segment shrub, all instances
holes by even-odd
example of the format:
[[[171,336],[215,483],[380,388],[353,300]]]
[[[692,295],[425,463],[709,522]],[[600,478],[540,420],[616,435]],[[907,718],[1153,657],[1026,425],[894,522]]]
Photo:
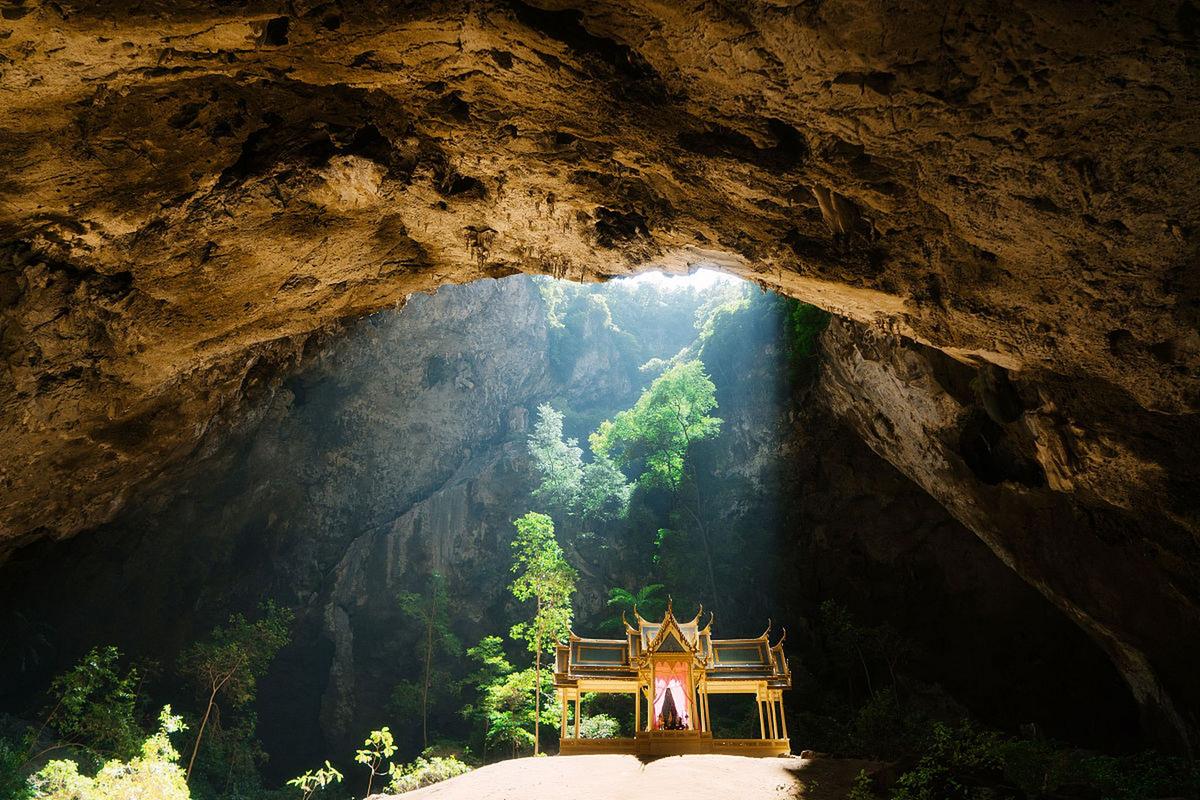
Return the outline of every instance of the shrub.
[[[340,783],[343,779],[343,775],[326,760],[323,767],[315,771],[307,771],[302,775],[287,782],[289,786],[293,786],[300,791],[302,800],[308,800],[316,793],[335,783]]]
[[[897,781],[892,800],[982,800],[996,796],[992,788],[1003,783],[1002,760],[998,751],[1002,740],[995,732],[978,730],[967,721],[956,727],[934,722],[928,745],[914,769],[903,774]]]
[[[586,739],[593,739],[614,738],[620,735],[620,725],[617,719],[607,714],[598,714],[592,716],[584,717],[580,722],[580,737]]]
[[[181,718],[171,714],[170,706],[166,706],[160,714],[160,729],[142,743],[141,754],[126,762],[116,759],[106,762],[95,777],[80,774],[76,762],[69,760],[49,761],[31,780],[35,800],[128,800],[132,798],[146,798],[156,800],[190,800],[183,769],[178,764],[179,755],[170,742],[170,734],[184,729]]]
[[[816,354],[818,339],[820,335],[828,325],[832,315],[817,307],[789,299],[787,303],[790,340],[793,356],[800,359],[808,359]]]
[[[1200,798],[1200,764],[1176,757],[1165,756],[1159,753],[1150,751],[1127,756],[1080,755],[1077,769],[1072,771],[1071,781],[1095,787],[1103,800],[1142,800],[1165,797]]]
[[[6,738],[0,738],[0,797],[15,800],[25,800],[33,795],[26,776],[24,767],[28,752],[28,748],[19,743]]]
[[[375,777],[392,773],[392,767],[384,768],[383,766],[395,753],[397,749],[394,743],[394,739],[387,725],[378,730],[372,731],[364,742],[363,748],[356,751],[355,761],[367,767],[370,771],[367,787],[367,795],[371,794],[371,788]]]
[[[70,670],[56,677],[49,688],[54,704],[47,717],[47,722],[65,743],[85,746],[95,751],[127,758],[135,756],[146,734],[138,723],[137,700],[141,677],[135,668],[122,669],[122,653],[115,646],[95,647]]]
[[[471,771],[472,767],[452,756],[427,758],[423,756],[404,766],[393,765],[391,771],[391,782],[387,791],[398,794],[411,791],[461,775]]]
[[[873,790],[873,782],[864,769],[860,769],[853,781],[847,800],[878,800]]]

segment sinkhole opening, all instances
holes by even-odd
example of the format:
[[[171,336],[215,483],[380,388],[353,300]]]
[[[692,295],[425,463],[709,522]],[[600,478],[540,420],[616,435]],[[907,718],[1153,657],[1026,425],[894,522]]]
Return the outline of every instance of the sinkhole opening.
[[[108,525],[68,541],[37,543],[0,567],[0,592],[12,644],[0,664],[0,705],[15,731],[24,722],[95,741],[121,754],[154,727],[154,710],[169,701],[191,730],[176,737],[195,797],[255,796],[330,759],[354,789],[416,786],[425,774],[539,752],[661,754],[698,751],[771,756],[805,749],[884,760],[905,757],[914,738],[968,716],[1008,731],[1043,731],[1093,745],[1120,746],[1135,714],[1126,689],[1096,646],[926,493],[879,456],[834,412],[822,383],[842,324],[822,310],[703,268],[685,276],[653,272],[593,285],[520,275],[413,295],[402,310],[374,314],[313,345],[298,363],[257,365],[236,424],[213,432],[199,451],[149,485]],[[51,701],[82,686],[88,699],[65,721]],[[384,763],[411,765],[384,776]]]

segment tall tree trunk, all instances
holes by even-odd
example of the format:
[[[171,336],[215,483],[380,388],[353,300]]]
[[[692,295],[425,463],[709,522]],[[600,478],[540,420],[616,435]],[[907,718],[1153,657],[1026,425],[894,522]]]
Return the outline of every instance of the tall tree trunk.
[[[710,591],[710,601],[715,608],[720,605],[716,589],[712,553],[707,528],[704,522],[702,504],[702,498],[695,466],[690,469],[692,483],[695,491],[696,509],[693,513],[689,508],[689,512],[694,519],[701,539]]]
[[[540,694],[541,690],[540,677],[540,667],[542,651],[542,626],[541,619],[542,599],[538,596],[537,609],[537,628],[535,636],[535,682],[534,737],[534,755],[538,756],[540,745]]]
[[[220,684],[212,689],[196,738],[185,775],[185,783],[189,780],[194,765],[205,728],[215,702],[215,697],[220,687]]]
[[[433,629],[437,611],[436,602],[436,591],[434,591],[427,619],[427,636],[425,658],[424,681],[422,699],[422,720],[423,750],[428,748],[428,733],[427,729],[428,707],[428,701],[431,679],[431,664],[433,652]]]
[[[685,443],[683,458],[685,473],[690,471],[696,498],[696,510],[694,515],[702,541],[710,590],[711,601],[716,606],[719,602],[716,590],[714,572],[710,545],[706,527],[703,521],[703,511],[698,476],[694,463],[689,465],[688,458],[691,454],[692,446],[692,441],[688,432],[685,418],[678,408],[673,409]]]

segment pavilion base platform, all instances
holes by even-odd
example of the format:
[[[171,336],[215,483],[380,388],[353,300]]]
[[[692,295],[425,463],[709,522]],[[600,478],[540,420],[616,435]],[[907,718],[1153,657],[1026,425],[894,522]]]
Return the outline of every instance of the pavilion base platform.
[[[718,754],[754,757],[774,757],[790,754],[790,739],[730,739],[714,738],[711,733],[694,731],[644,731],[637,733],[635,737],[591,739],[561,738],[559,755],[614,754],[627,754],[641,756],[658,756],[704,754]]]

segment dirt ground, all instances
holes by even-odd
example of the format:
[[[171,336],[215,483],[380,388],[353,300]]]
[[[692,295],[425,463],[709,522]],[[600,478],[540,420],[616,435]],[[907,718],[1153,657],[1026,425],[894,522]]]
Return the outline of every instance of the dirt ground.
[[[518,759],[490,765],[451,780],[402,795],[405,800],[544,800],[555,797],[569,800],[630,800],[641,797],[662,800],[778,800],[798,798],[805,800],[844,800],[859,769],[877,766],[871,762],[839,759],[764,758],[718,755],[694,755],[665,757],[646,762],[629,755],[585,755]]]

